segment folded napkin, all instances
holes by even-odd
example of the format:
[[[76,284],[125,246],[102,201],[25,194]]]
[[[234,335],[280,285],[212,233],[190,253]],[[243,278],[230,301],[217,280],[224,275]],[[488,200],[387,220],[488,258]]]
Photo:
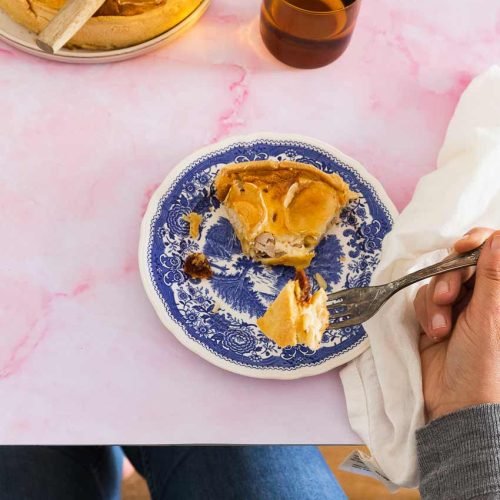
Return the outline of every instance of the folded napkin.
[[[452,244],[471,228],[477,226],[500,227],[500,67],[496,66],[475,79],[463,94],[448,130],[444,145],[438,157],[438,169],[420,180],[411,203],[396,220],[393,230],[384,241],[380,263],[371,284],[382,284],[445,258]],[[424,424],[424,411],[418,343],[419,332],[412,304],[420,283],[399,293],[386,304],[377,315],[365,324],[371,348],[346,366],[341,373],[351,425],[370,449],[372,454],[372,466],[397,485],[411,487],[418,484],[415,431]]]

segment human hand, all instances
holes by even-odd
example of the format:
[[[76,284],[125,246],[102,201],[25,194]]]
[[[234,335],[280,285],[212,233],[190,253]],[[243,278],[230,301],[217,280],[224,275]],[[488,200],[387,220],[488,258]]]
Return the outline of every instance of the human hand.
[[[474,249],[486,241],[475,272],[471,269],[455,271],[436,277],[418,291],[414,305],[418,320],[423,331],[420,340],[420,349],[424,398],[428,419],[432,420],[449,413],[467,407],[485,403],[500,403],[500,231],[483,228],[475,228],[455,244],[455,252],[461,253]]]

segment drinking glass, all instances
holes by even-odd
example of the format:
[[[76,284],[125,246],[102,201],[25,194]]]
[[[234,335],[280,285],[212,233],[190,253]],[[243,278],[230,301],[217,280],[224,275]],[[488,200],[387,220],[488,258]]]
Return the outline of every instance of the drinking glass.
[[[264,43],[272,54],[278,59],[288,65],[300,68],[315,68],[327,65],[339,58],[348,47],[356,22],[360,6],[362,0],[263,0],[261,12],[261,33]]]

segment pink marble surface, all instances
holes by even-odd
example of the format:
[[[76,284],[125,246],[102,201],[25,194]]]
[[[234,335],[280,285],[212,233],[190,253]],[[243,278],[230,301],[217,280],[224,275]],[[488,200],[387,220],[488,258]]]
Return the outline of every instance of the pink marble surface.
[[[145,296],[139,279],[136,254],[140,220],[152,191],[178,161],[197,148],[230,135],[262,130],[300,133],[326,140],[362,162],[382,183],[399,208],[405,207],[419,178],[434,168],[437,153],[458,97],[472,77],[500,59],[500,2],[493,0],[436,0],[365,0],[356,33],[347,55],[328,68],[302,72],[283,66],[266,53],[258,35],[258,0],[215,0],[202,22],[180,40],[156,53],[134,61],[105,66],[77,67],[44,62],[0,44],[0,443],[131,442],[196,443],[346,443],[358,441],[348,424],[342,390],[337,372],[293,382],[251,380],[216,369],[184,348],[162,327]]]

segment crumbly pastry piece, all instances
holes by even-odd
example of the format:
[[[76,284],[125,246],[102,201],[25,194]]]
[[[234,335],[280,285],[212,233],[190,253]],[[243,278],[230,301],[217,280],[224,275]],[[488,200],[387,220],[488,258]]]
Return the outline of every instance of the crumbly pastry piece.
[[[67,47],[81,48],[91,50],[108,50],[127,47],[144,42],[161,34],[178,24],[190,14],[201,4],[202,0],[107,0],[99,10],[69,42]],[[0,0],[0,9],[4,10],[13,20],[35,33],[40,33],[61,8],[65,4],[65,0]]]
[[[212,277],[213,273],[209,262],[206,256],[202,253],[193,253],[188,256],[184,264],[184,272],[194,279],[207,279]]]
[[[244,253],[256,260],[268,265],[289,265],[300,269],[308,266],[315,254],[315,249],[321,239],[337,218],[344,207],[357,196],[338,174],[328,174],[311,165],[289,161],[276,162],[270,161],[259,161],[228,165],[220,171],[215,181],[216,196],[225,206],[228,216],[239,239]]]
[[[303,271],[299,271],[295,280],[290,280],[268,309],[264,316],[257,320],[257,324],[264,334],[282,347],[294,346],[298,344],[305,344],[313,351],[319,348],[324,333],[328,327],[329,321],[329,315],[326,303],[327,297],[325,290],[321,289],[312,296],[310,292],[311,288],[307,277]]]
[[[188,223],[189,223],[189,227],[190,237],[194,239],[198,239],[200,234],[200,226],[204,218],[199,214],[195,212],[191,212],[188,214],[183,216],[182,219]]]

